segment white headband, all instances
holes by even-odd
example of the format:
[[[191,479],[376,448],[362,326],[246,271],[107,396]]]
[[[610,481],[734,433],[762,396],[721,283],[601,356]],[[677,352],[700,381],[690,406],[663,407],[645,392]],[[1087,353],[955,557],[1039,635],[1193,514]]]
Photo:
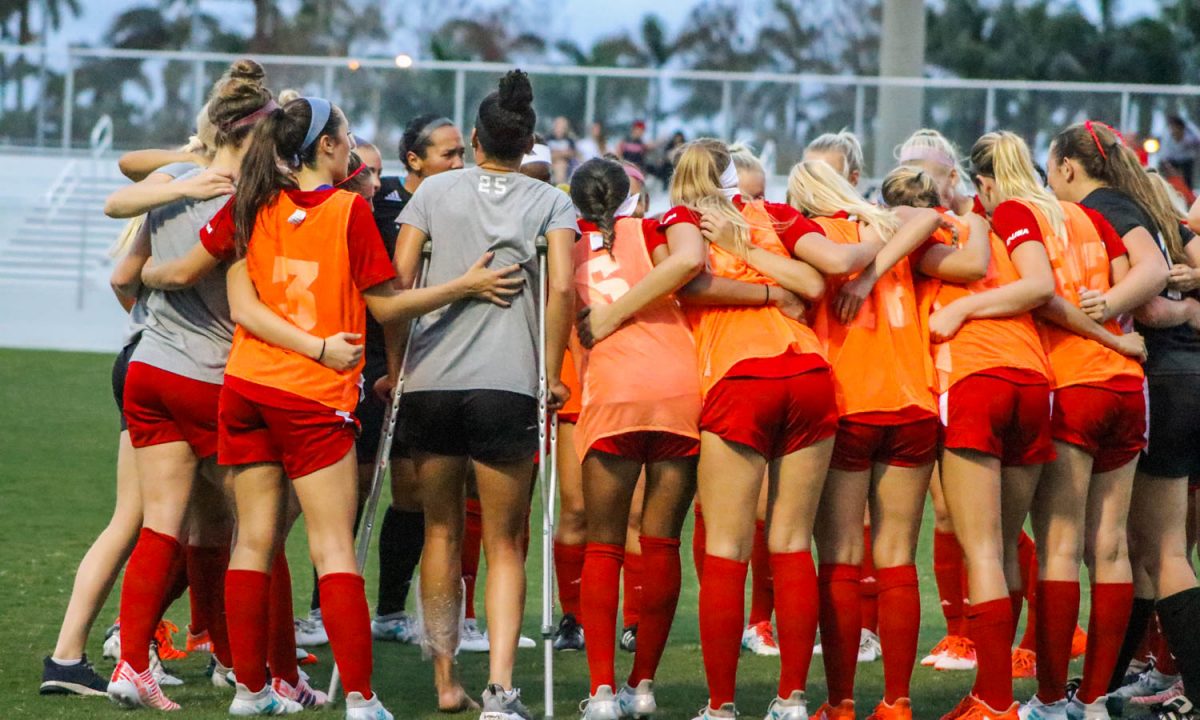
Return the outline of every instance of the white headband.
[[[636,209],[640,198],[639,192],[628,196],[615,212],[614,217],[618,218],[631,216]]]
[[[537,163],[552,164],[552,159],[551,152],[548,146],[544,144],[535,144],[532,148],[530,154],[525,155],[522,162],[522,166]]]
[[[919,146],[906,148],[901,152],[898,159],[901,164],[913,161],[929,161],[948,168],[955,168],[956,164],[953,158],[943,151],[936,148]]]
[[[738,174],[734,164],[731,160],[730,162],[722,173],[720,179],[722,192],[728,199],[732,200],[735,196],[739,194],[738,179]]]

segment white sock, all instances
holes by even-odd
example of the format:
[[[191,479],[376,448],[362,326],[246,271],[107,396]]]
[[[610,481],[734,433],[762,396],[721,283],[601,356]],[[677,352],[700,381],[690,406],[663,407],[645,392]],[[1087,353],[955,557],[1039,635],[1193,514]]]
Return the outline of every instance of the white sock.
[[[57,658],[52,656],[51,659],[55,664],[64,667],[69,667],[78,665],[82,662],[82,658],[79,658],[71,660],[66,660]]]

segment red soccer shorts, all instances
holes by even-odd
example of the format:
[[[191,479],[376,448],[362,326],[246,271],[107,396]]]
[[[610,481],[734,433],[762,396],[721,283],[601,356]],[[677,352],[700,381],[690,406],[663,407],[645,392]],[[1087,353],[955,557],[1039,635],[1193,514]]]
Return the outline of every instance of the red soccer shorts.
[[[288,477],[294,480],[336,463],[353,450],[358,426],[353,414],[337,410],[308,399],[227,376],[220,398],[218,463],[231,466],[259,463],[280,463]],[[273,399],[270,404],[259,402],[259,395]]]
[[[635,431],[600,438],[591,445],[589,451],[597,451],[648,464],[674,459],[695,456],[699,454],[699,440],[667,432],[657,431]]]
[[[837,429],[837,412],[833,379],[828,369],[821,368],[793,376],[780,378],[724,377],[715,384],[704,399],[700,423],[701,430],[715,434],[725,440],[748,446],[770,461],[810,446],[834,435]]]
[[[131,362],[128,368],[123,395],[124,413],[132,445],[138,448],[173,442],[186,441],[198,458],[206,458],[217,452],[218,440],[217,427],[218,405],[222,385],[204,382],[172,373],[142,362]]]
[[[1051,394],[1047,383],[1019,384],[1007,379],[981,374],[973,374],[957,382],[941,398],[943,423],[945,427],[944,446],[949,449],[970,449],[999,458],[1003,466],[1021,466],[1043,464],[1055,459],[1050,418]]]
[[[843,417],[839,422],[834,449],[830,465],[831,469],[854,472],[869,470],[874,463],[900,467],[919,467],[933,463],[936,458],[939,438],[939,424],[936,417],[890,425],[872,424],[855,422],[851,417]]]
[[[1093,385],[1076,385],[1055,390],[1052,417],[1052,432],[1054,440],[1078,446],[1094,457],[1093,473],[1104,473],[1120,468],[1136,458],[1146,445],[1147,417],[1147,399],[1144,391],[1117,392]]]

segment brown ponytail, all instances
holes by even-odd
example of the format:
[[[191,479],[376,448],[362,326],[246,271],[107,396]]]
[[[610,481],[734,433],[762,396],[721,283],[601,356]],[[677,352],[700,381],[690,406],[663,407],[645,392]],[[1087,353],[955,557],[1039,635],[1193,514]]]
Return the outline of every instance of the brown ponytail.
[[[596,225],[603,237],[604,247],[611,256],[615,234],[615,214],[629,194],[630,182],[623,166],[618,162],[603,158],[595,158],[584,163],[577,168],[571,179],[570,196],[582,218]]]

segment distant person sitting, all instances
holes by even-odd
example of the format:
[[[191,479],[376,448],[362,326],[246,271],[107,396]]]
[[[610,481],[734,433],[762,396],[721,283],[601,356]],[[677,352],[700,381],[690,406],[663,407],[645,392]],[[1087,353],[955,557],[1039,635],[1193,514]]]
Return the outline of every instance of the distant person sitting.
[[[603,156],[608,153],[605,131],[602,122],[592,122],[589,136],[576,140],[575,145],[577,162],[582,163],[594,158]]]
[[[572,133],[569,120],[563,116],[559,116],[554,119],[550,136],[546,138],[545,143],[550,152],[554,183],[567,183],[572,172],[577,163],[576,141]]]
[[[651,145],[645,138],[645,122],[637,119],[632,125],[628,135],[617,144],[616,154],[622,161],[632,163],[640,168],[645,168],[645,164]]]
[[[1182,177],[1184,183],[1189,189],[1193,187],[1193,174],[1197,149],[1200,149],[1200,137],[1195,128],[1188,123],[1180,116],[1172,115],[1167,118],[1168,131],[1162,139],[1161,150],[1163,162]]]

